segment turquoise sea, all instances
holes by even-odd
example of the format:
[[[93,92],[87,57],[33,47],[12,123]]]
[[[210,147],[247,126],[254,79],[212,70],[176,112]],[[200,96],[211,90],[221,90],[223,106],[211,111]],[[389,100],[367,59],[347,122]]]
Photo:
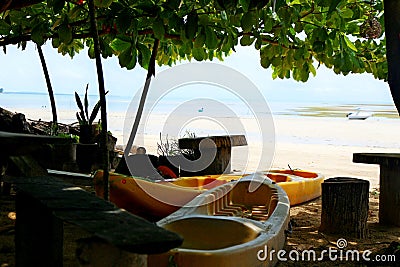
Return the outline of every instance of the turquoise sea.
[[[382,101],[375,103],[371,102],[367,103],[358,103],[354,100],[344,101],[302,101],[297,102],[293,101],[288,102],[276,100],[271,100],[263,99],[267,104],[273,116],[283,115],[290,116],[307,116],[330,117],[342,117],[358,108],[374,113],[375,117],[379,117],[396,118],[397,116],[394,105],[389,101]],[[0,107],[13,111],[17,111],[21,109],[37,109],[50,110],[50,102],[47,93],[25,92],[6,92],[0,93]],[[183,108],[190,109],[199,110],[206,107],[202,106],[203,102],[199,101],[199,105],[196,105],[196,97],[193,96],[187,97],[180,95],[173,95],[160,98],[154,105],[151,112],[157,114],[167,114],[177,107],[191,101],[191,106],[187,105]],[[243,100],[236,97],[228,97],[220,95],[212,99],[236,113],[239,117],[244,117],[252,115],[252,105],[257,105],[259,102],[244,103]],[[107,106],[108,112],[114,112],[123,113],[127,111],[130,104],[134,96],[118,96],[109,94],[107,97]],[[55,94],[57,110],[64,111],[78,111],[74,94]],[[94,106],[98,99],[98,95],[89,95],[89,108]],[[211,104],[214,112],[223,112]],[[269,113],[266,107],[265,113]]]

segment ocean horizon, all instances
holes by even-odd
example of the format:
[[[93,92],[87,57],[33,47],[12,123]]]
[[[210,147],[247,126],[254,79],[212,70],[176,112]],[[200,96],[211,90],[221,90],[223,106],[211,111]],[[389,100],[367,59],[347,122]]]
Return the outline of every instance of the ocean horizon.
[[[344,100],[344,99],[326,101],[308,100],[291,101],[279,100],[275,98],[271,100],[264,96],[270,111],[265,111],[274,115],[303,116],[340,117],[343,114],[337,114],[338,111],[342,111],[344,116],[347,112],[351,112],[358,108],[364,111],[380,113],[381,117],[397,118],[397,113],[394,105],[391,101],[379,100],[375,102],[369,101]],[[5,91],[0,95],[0,107],[17,113],[19,109],[48,109],[51,113],[48,93],[23,91],[19,92]],[[189,96],[174,94],[176,95],[162,97],[158,102],[153,104],[151,112],[158,114],[167,114],[178,106],[190,101],[196,103],[196,96],[188,95]],[[245,117],[252,115],[251,105],[256,103],[245,103],[237,97],[233,97],[221,95],[217,95],[215,98],[209,97],[234,111],[238,116]],[[107,112],[127,112],[134,96],[122,96],[107,94]],[[74,93],[55,93],[56,107],[58,111],[78,111]],[[93,107],[98,100],[98,95],[88,95],[89,101],[89,110]],[[193,109],[199,109],[207,107],[193,105]],[[84,94],[79,94],[83,102]],[[323,111],[322,114],[314,114],[320,112]],[[331,108],[332,113],[328,114]],[[387,113],[386,115],[381,113]]]

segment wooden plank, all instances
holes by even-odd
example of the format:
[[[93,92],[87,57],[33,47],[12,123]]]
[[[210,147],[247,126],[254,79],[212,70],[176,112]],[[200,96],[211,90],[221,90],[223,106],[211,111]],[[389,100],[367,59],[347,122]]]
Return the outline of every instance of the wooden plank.
[[[65,221],[78,226],[97,237],[106,240],[111,244],[123,250],[140,254],[154,254],[166,252],[173,248],[180,246],[184,240],[176,234],[166,230],[151,223],[124,210],[120,209],[119,210],[98,212],[74,211],[54,211],[55,216]]]
[[[354,153],[353,156],[353,162],[357,163],[378,164],[397,166],[400,166],[400,153]]]
[[[49,169],[47,169],[48,174],[52,176],[63,178],[64,177],[76,179],[89,180],[93,181],[92,180],[92,175],[83,173],[72,172],[55,170]]]
[[[243,146],[248,144],[244,135],[228,135],[226,136],[211,136],[207,137],[189,138],[183,138],[178,140],[179,147],[182,149],[198,149],[199,147],[200,142],[205,139],[209,139],[213,141],[218,148],[222,147]]]
[[[73,139],[69,138],[65,138],[49,136],[37,135],[16,133],[12,133],[8,132],[0,131],[0,146],[3,152],[9,155],[24,155],[30,153],[44,144],[65,144],[72,143]]]
[[[148,254],[165,252],[180,245],[183,240],[176,234],[159,227],[139,217],[133,215],[121,209],[116,208],[114,205],[99,198],[94,195],[71,184],[62,182],[60,179],[52,177],[31,177],[27,179],[22,179],[16,184],[19,191],[32,198],[42,205],[48,208],[57,219],[73,224],[121,249],[135,253],[143,253]]]
[[[46,175],[47,171],[39,165],[33,157],[29,155],[23,155],[25,156],[20,155],[22,156],[10,156],[9,158],[12,163],[16,166],[21,175],[29,177]]]

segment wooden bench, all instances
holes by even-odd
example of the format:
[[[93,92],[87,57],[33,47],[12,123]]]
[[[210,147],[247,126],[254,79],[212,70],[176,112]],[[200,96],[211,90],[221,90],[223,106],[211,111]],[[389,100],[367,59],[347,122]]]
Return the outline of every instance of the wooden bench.
[[[119,252],[128,252],[136,254],[148,254],[165,252],[182,244],[182,238],[176,234],[168,231],[116,207],[112,204],[79,187],[49,175],[47,171],[39,166],[32,156],[36,149],[45,144],[61,144],[70,140],[62,138],[3,132],[0,131],[0,145],[2,149],[0,156],[1,166],[10,159],[19,169],[21,177],[7,177],[6,182],[16,185],[16,210],[17,216],[15,230],[15,236],[16,266],[33,266],[54,267],[63,265],[63,248],[64,222],[72,224],[91,234],[95,239],[109,245],[106,250],[99,251],[94,258],[106,259],[103,254],[107,254],[110,250]],[[65,175],[65,173],[51,172],[55,175]]]
[[[183,138],[178,140],[179,148],[182,149],[192,149],[195,151],[195,155],[199,157],[200,155],[199,146],[202,141],[206,139],[210,140],[215,144],[217,151],[214,159],[212,163],[204,170],[202,174],[206,175],[210,174],[214,174],[231,173],[231,151],[233,146],[243,146],[248,144],[244,135],[227,135],[225,136],[216,136],[193,138]]]
[[[379,222],[383,224],[388,224],[400,226],[400,154],[396,153],[353,153],[353,162],[357,163],[378,164],[380,167],[380,175],[379,214]]]
[[[35,177],[24,177],[15,181],[17,190],[16,207],[17,218],[16,223],[16,266],[63,266],[63,221],[77,226],[101,240],[121,250],[137,254],[151,254],[165,252],[180,245],[183,240],[176,234],[159,227],[139,217],[133,215],[124,210],[117,208],[113,205],[80,188],[56,178],[49,176],[39,176]]]

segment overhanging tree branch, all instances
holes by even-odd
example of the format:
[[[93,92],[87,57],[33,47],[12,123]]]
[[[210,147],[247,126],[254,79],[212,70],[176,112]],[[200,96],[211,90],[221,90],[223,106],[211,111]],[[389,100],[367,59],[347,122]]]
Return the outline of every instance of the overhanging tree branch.
[[[0,3],[0,13],[5,11],[8,10],[14,9],[18,9],[36,4],[42,2],[44,2],[44,0],[2,0]]]

